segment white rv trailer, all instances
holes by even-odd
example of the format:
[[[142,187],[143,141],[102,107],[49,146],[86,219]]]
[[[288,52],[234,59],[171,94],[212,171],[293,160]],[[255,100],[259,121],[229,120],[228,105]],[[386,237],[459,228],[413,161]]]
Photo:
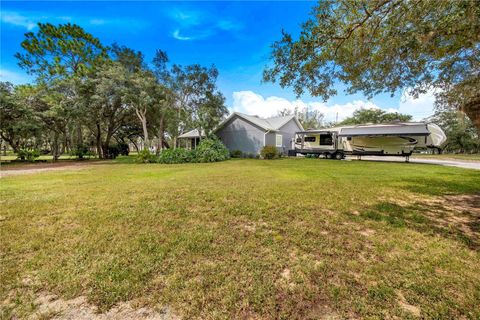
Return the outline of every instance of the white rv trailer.
[[[294,155],[301,154],[305,155],[310,154],[321,156],[328,158],[343,159],[346,155],[358,155],[401,156],[409,157],[412,153],[414,149],[422,149],[433,148],[440,151],[446,144],[447,139],[445,133],[437,125],[430,123],[404,123],[397,122],[393,123],[347,126],[316,130],[309,130],[296,133],[296,137],[289,155]]]

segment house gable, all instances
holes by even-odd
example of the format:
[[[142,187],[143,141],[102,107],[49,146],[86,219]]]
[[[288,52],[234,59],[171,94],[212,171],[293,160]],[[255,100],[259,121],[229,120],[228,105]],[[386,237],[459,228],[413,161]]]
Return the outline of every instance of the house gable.
[[[240,116],[233,116],[225,122],[222,125],[216,132],[216,134],[230,151],[239,150],[245,153],[258,154],[265,144],[265,133],[268,131]]]

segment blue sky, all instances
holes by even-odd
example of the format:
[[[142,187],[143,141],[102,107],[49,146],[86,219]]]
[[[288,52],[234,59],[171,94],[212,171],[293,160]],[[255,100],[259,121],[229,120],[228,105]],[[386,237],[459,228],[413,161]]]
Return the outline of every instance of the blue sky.
[[[72,2],[39,2],[1,1],[1,80],[24,84],[32,79],[19,67],[13,55],[19,51],[25,32],[37,30],[36,22],[65,23],[76,23],[108,45],[114,42],[142,51],[149,63],[156,49],[166,50],[172,63],[189,64],[216,65],[220,73],[218,85],[227,99],[227,106],[232,110],[265,116],[272,115],[282,108],[306,107],[322,111],[328,120],[332,120],[337,116],[342,119],[361,107],[375,107],[409,113],[419,120],[431,112],[433,99],[432,94],[425,95],[416,100],[401,94],[392,98],[387,95],[378,96],[369,101],[360,94],[345,95],[342,84],[338,84],[339,94],[326,102],[307,95],[297,99],[291,89],[283,89],[275,84],[266,84],[261,82],[262,69],[269,63],[269,45],[279,38],[283,29],[295,35],[299,33],[301,23],[306,20],[314,2],[124,2]]]

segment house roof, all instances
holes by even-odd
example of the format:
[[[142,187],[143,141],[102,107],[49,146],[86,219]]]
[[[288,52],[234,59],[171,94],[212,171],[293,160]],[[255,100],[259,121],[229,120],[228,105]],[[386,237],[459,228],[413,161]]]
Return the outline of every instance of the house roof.
[[[291,120],[294,119],[298,126],[303,130],[302,125],[294,115],[282,116],[273,117],[267,118],[260,118],[259,116],[249,115],[237,112],[234,112],[226,119],[215,128],[214,132],[218,131],[234,117],[236,116],[241,118],[248,122],[253,124],[261,128],[266,131],[277,131]],[[198,129],[194,129],[183,134],[178,137],[181,138],[194,138],[199,137]],[[204,132],[202,132],[202,136],[205,136]]]
[[[198,129],[194,129],[183,134],[178,137],[179,138],[195,138],[199,137],[199,133]],[[202,129],[202,137],[206,136],[205,135],[205,134]]]

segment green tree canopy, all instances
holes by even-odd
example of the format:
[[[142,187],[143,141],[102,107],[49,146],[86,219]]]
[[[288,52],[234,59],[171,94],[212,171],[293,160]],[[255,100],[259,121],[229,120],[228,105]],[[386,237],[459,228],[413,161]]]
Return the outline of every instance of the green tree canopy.
[[[319,2],[313,9],[310,19],[302,25],[302,30],[298,38],[283,31],[283,38],[272,45],[273,66],[268,67],[264,72],[264,81],[278,81],[282,87],[293,87],[298,96],[307,91],[314,96],[321,96],[324,100],[337,93],[334,87],[335,83],[340,82],[347,84],[347,93],[361,92],[369,97],[384,92],[393,94],[402,89],[410,90],[412,94],[417,95],[433,88],[438,88],[450,99],[444,99],[447,103],[454,104],[468,115],[480,130],[480,2],[473,0],[443,1],[429,0],[418,1],[398,0],[360,0],[356,1],[344,0],[325,0]]]
[[[295,110],[288,109],[286,108],[278,112],[278,116],[285,116],[294,114],[302,125],[304,129],[319,129],[324,127],[324,115],[320,111],[316,110],[310,110],[306,107],[302,109],[297,108],[296,106]]]
[[[31,74],[35,74],[40,79],[48,79],[54,77],[60,77],[85,74],[92,66],[106,57],[106,50],[97,38],[86,32],[80,26],[73,24],[60,24],[56,26],[49,23],[38,23],[39,30],[35,33],[31,32],[25,33],[25,40],[20,44],[24,51],[15,55],[18,60],[21,67],[25,69]]]
[[[440,126],[447,136],[448,143],[444,150],[447,152],[464,153],[471,153],[480,152],[480,140],[477,132],[471,120],[467,118],[460,112],[451,108],[438,108],[430,120]]]
[[[363,124],[372,123],[374,124],[391,122],[396,121],[406,122],[411,120],[412,116],[404,114],[396,113],[390,113],[380,109],[366,109],[362,108],[362,109],[355,110],[352,116],[345,119],[339,125],[346,125]]]

